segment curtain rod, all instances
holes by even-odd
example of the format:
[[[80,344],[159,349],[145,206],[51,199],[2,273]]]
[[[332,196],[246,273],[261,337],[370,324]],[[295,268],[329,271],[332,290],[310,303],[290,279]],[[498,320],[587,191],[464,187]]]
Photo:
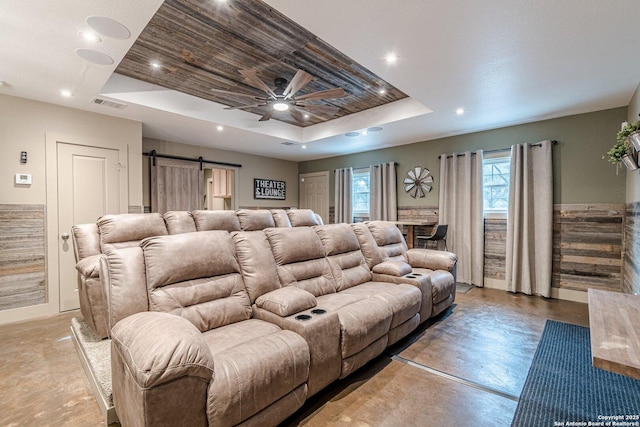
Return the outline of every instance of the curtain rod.
[[[484,150],[483,153],[493,153],[498,152],[507,151],[511,150],[511,146],[506,148],[497,149],[489,150]],[[541,146],[541,143],[537,143],[533,144],[529,144],[530,147],[537,147]],[[552,145],[557,145],[559,141],[555,140],[551,140]],[[457,156],[464,156],[464,154],[462,153],[458,153]],[[448,153],[447,157],[452,157],[453,155]],[[471,155],[475,155],[476,153],[471,151]],[[438,159],[441,159],[442,155],[438,155]]]
[[[375,164],[377,165],[373,165],[361,167],[351,167],[353,170],[364,169],[372,167],[376,167],[374,168],[380,167],[381,164]],[[393,166],[397,166],[398,164],[397,162],[393,161],[391,162],[387,162],[382,164],[393,163]],[[334,172],[340,169],[348,169],[346,168],[338,168],[334,169]]]
[[[153,166],[156,166],[156,158],[163,158],[188,161],[196,162],[200,162],[200,170],[204,169],[203,168],[203,163],[207,163],[212,164],[225,166],[236,167],[240,168],[243,165],[232,163],[222,162],[216,161],[204,160],[202,156],[195,158],[190,158],[178,156],[159,154],[154,149],[150,152],[143,152],[142,155],[152,157],[153,161]]]

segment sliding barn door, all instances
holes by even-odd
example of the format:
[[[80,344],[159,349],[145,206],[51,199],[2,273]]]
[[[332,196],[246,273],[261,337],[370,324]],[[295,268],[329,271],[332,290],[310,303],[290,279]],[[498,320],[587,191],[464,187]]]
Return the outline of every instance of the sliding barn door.
[[[151,164],[151,203],[153,212],[158,212],[162,214],[168,211],[190,211],[204,208],[204,175],[199,163],[160,158],[155,158],[156,166],[153,165],[153,158],[150,158]]]

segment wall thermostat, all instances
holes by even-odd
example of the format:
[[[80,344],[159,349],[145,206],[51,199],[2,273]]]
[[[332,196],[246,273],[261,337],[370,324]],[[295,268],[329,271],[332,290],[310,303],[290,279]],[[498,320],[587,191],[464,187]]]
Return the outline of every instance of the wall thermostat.
[[[17,173],[15,176],[15,183],[21,185],[31,185],[32,183],[32,175],[30,174],[23,174]]]

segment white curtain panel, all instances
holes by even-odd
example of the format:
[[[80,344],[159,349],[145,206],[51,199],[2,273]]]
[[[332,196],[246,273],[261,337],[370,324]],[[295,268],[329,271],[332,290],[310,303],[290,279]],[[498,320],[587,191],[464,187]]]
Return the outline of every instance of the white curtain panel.
[[[395,162],[390,162],[377,165],[371,166],[370,187],[370,220],[376,220],[397,221],[397,194],[396,171]]]
[[[511,160],[509,205],[507,225],[506,278],[508,291],[551,297],[553,224],[553,183],[552,144],[550,140],[535,144],[521,144],[511,146]]]
[[[442,155],[440,165],[439,214],[439,224],[448,224],[447,241],[448,249],[458,255],[457,272],[457,281],[482,287],[484,275],[484,231],[483,208],[482,149],[474,153],[466,152],[462,154]]]
[[[353,169],[350,168],[335,169],[335,199],[334,203],[335,211],[335,223],[350,223],[353,221],[352,198],[352,181]]]

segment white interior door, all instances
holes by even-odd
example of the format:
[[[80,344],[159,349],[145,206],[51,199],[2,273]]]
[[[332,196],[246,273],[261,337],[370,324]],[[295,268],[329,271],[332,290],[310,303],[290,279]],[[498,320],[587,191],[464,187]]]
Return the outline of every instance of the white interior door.
[[[325,223],[329,224],[329,171],[319,172],[300,175],[299,196],[299,200],[300,208],[311,209],[320,215]]]
[[[58,247],[60,299],[60,311],[77,309],[79,305],[74,251],[71,237],[71,227],[76,224],[95,222],[100,216],[110,213],[120,213],[119,167],[118,166],[119,154],[118,150],[99,148],[57,142],[58,193]]]

